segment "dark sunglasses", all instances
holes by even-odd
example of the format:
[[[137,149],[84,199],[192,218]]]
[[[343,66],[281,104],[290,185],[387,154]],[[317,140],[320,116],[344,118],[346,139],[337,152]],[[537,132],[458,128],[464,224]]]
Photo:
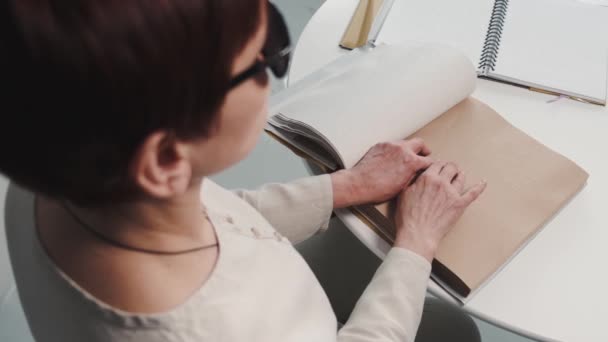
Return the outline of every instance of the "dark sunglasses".
[[[230,81],[229,88],[232,89],[248,79],[262,72],[269,68],[276,77],[280,78],[285,76],[288,70],[290,58],[291,48],[290,40],[288,30],[284,18],[274,4],[268,2],[268,24],[266,41],[262,50],[263,60],[256,61],[253,65],[237,75]]]

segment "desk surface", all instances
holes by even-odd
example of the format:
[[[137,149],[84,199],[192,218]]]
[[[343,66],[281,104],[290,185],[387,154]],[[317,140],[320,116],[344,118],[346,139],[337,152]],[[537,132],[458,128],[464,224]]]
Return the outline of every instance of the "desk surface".
[[[463,307],[472,314],[499,326],[535,339],[566,341],[608,341],[608,330],[603,326],[608,315],[608,273],[604,264],[608,259],[608,208],[604,199],[608,192],[608,160],[605,156],[608,151],[608,112],[606,108],[567,100],[546,103],[554,97],[488,81],[480,80],[473,96],[489,104],[513,124],[546,145],[572,159],[588,171],[590,176],[587,186],[508,264]],[[301,36],[295,51],[289,77],[291,83],[347,52],[338,47],[339,40],[359,0],[328,0],[311,19]],[[338,213],[341,219],[364,244],[380,257],[384,256],[389,246],[349,212],[343,211]],[[441,289],[431,282],[430,291],[451,301]],[[418,39],[424,35],[417,31]],[[413,9],[417,6],[413,0]]]

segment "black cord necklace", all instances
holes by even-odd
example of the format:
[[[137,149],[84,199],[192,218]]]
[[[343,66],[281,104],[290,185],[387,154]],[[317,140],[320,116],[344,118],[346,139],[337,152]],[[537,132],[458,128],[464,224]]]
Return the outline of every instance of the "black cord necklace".
[[[115,240],[101,233],[86,223],[73,211],[65,201],[61,201],[63,207],[70,216],[85,230],[95,237],[104,242],[119,248],[137,252],[158,255],[178,255],[196,252],[207,249],[217,247],[218,243],[191,248],[183,250],[171,251],[152,250],[129,245],[123,243]]]

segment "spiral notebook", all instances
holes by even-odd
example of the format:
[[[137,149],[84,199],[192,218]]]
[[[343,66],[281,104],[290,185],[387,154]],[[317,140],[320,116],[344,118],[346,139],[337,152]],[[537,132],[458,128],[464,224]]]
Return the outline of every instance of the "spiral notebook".
[[[395,43],[408,40],[442,43],[458,48],[467,55],[474,64],[478,65],[478,76],[546,93],[565,96],[576,100],[602,105],[606,105],[606,90],[608,63],[608,7],[595,5],[578,0],[464,0],[460,1],[444,0],[384,0],[370,31],[369,40],[374,43]]]

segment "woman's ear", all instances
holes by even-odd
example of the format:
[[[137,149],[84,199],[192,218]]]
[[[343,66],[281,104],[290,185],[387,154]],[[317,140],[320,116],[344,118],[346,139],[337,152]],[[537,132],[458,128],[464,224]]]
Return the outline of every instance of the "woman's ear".
[[[192,179],[192,166],[187,153],[187,144],[180,142],[171,134],[165,131],[159,131],[151,134],[146,138],[140,146],[131,162],[129,171],[131,176],[135,183],[144,193],[157,198],[169,198],[187,191]]]

